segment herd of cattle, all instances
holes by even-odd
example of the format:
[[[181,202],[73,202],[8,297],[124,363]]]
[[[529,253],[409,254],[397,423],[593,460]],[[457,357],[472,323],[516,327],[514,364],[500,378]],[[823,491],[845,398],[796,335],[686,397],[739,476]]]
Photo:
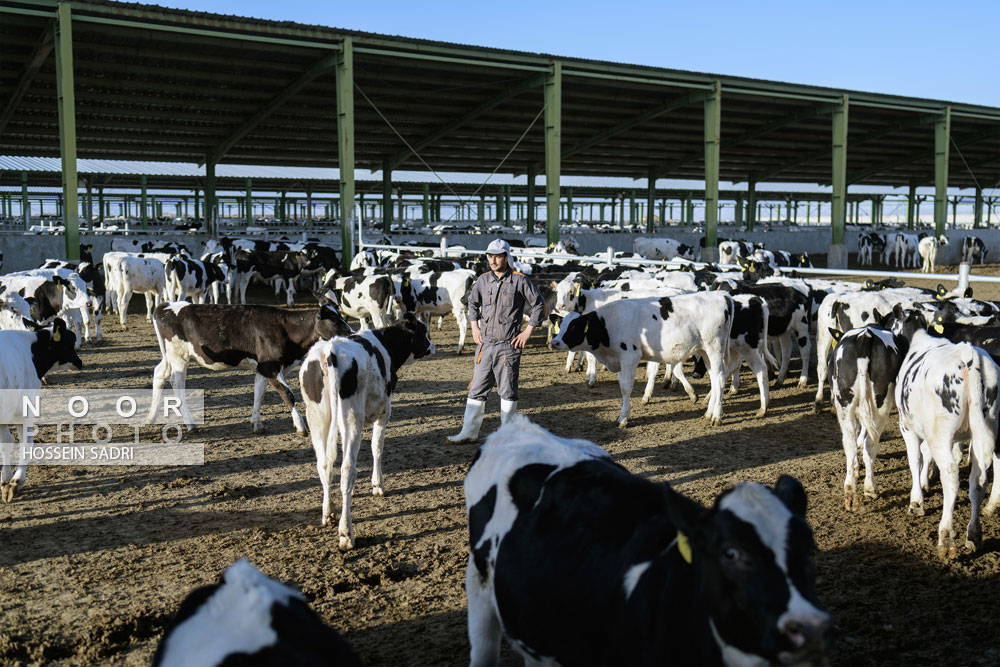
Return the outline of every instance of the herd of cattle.
[[[923,232],[916,234],[898,232],[887,234],[876,232],[864,232],[858,236],[858,264],[872,266],[876,258],[884,265],[903,268],[919,266],[922,272],[929,273],[934,271],[939,247],[951,245],[945,235],[934,237]],[[963,238],[961,253],[961,261],[971,263],[985,263],[988,250],[983,240],[972,234]]]
[[[466,583],[472,664],[497,664],[501,634],[530,661],[642,664],[655,662],[796,663],[823,660],[831,619],[814,597],[813,537],[805,518],[806,494],[797,480],[782,476],[773,488],[741,483],[706,508],[671,489],[629,474],[594,443],[557,437],[519,415],[491,435],[476,455],[465,481],[470,551]],[[897,281],[861,283],[799,278],[793,268],[811,265],[808,257],[725,239],[718,249],[730,272],[711,266],[655,271],[601,263],[604,258],[556,259],[521,257],[514,268],[532,277],[546,301],[549,348],[568,352],[566,370],[587,361],[586,383],[595,383],[599,363],[618,376],[622,402],[617,424],[626,427],[637,367],[646,362],[645,404],[661,375],[699,400],[684,371],[687,360],[711,380],[705,415],[714,425],[722,422],[725,384],[735,394],[744,361],[756,378],[762,417],[768,409],[770,387],[785,382],[795,350],[801,358],[800,389],[808,384],[813,339],[818,361],[817,412],[828,381],[842,431],[846,465],[844,506],[857,509],[858,453],[865,466],[864,497],[879,494],[872,469],[881,435],[896,408],[912,474],[909,512],[921,514],[932,466],[938,469],[945,501],[936,545],[942,558],[957,556],[952,514],[966,442],[972,511],[965,542],[972,549],[981,543],[980,510],[990,466],[1000,467],[1000,303],[974,299],[971,294],[906,287]],[[344,268],[335,249],[318,243],[265,242],[226,238],[206,244],[195,259],[183,245],[120,240],[98,261],[81,245],[81,262],[46,261],[41,268],[0,276],[0,376],[3,388],[37,390],[48,372],[81,367],[80,342],[102,339],[101,314],[116,311],[123,329],[132,295],[142,293],[162,358],[153,371],[153,411],[168,380],[180,400],[185,423],[195,426],[182,397],[191,361],[211,370],[254,368],[253,431],[262,431],[261,400],[268,384],[278,392],[298,433],[311,437],[323,492],[322,524],[330,522],[332,472],[341,446],[340,549],[355,547],[351,502],[364,424],[372,424],[372,494],[383,495],[381,455],[399,370],[405,364],[435,353],[430,318],[451,314],[459,325],[458,352],[465,346],[468,292],[486,265],[482,255],[451,259],[429,252],[364,251]],[[160,644],[154,664],[218,663],[237,654],[264,661],[358,663],[350,648],[310,610],[300,595],[240,561],[214,586],[191,593]],[[910,246],[933,272],[936,250],[947,238],[869,235],[859,239],[859,258],[912,262]],[[255,279],[268,285],[291,306],[297,291],[309,290],[320,303],[307,310],[245,304],[247,287]],[[694,248],[668,239],[636,238],[630,258],[693,258]],[[23,460],[12,474],[10,428],[3,425],[2,501],[11,502],[26,482]],[[31,443],[31,429],[13,400],[0,399],[0,423],[18,426],[20,443]],[[287,377],[296,366],[305,407],[303,420]],[[983,514],[1000,506],[1000,485],[995,482]],[[986,248],[966,238],[970,258],[985,260]],[[241,628],[222,636],[234,613],[246,618]],[[346,318],[357,318],[363,331],[355,332]]]

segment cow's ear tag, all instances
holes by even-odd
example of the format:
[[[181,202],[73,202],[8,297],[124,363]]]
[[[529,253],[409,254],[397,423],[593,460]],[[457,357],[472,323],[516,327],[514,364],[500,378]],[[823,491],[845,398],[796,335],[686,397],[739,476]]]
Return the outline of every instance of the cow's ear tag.
[[[943,334],[944,332],[944,328],[941,323],[936,322],[933,326],[933,330],[939,334]]]
[[[60,342],[61,338],[60,330],[57,328],[55,329],[54,330],[53,337],[52,337],[55,342]]]
[[[586,334],[589,327],[589,321],[586,321],[583,330],[584,335],[585,334]]]
[[[57,289],[59,290],[63,290],[64,288],[65,287],[61,284],[58,284],[57,282]]]
[[[677,545],[679,553],[686,563],[691,564],[693,559],[692,549],[691,548],[690,543],[687,537],[682,531],[678,530],[677,535]]]

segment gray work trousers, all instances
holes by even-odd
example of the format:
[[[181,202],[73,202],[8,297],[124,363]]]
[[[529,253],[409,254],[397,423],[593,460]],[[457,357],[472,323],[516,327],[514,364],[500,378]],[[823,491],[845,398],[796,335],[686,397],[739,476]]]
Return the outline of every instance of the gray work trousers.
[[[485,342],[477,348],[473,377],[469,385],[469,399],[484,400],[493,386],[497,386],[498,393],[501,398],[512,401],[518,400],[518,375],[522,349],[517,349],[509,342]]]

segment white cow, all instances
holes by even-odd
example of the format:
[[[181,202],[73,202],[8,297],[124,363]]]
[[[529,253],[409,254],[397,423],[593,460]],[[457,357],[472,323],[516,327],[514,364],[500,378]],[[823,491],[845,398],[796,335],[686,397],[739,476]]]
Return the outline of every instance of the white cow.
[[[929,236],[922,239],[918,243],[918,253],[922,261],[921,272],[928,273],[933,273],[935,269],[937,251],[939,246],[949,246],[948,238],[943,234],[938,237]]]

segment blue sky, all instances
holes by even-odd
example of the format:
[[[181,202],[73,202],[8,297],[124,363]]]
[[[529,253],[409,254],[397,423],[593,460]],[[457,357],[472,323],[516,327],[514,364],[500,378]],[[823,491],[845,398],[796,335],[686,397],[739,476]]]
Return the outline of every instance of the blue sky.
[[[841,0],[836,2],[758,0],[751,2],[596,1],[558,2],[511,0],[502,3],[441,1],[324,2],[320,0],[285,0],[281,2],[254,0],[164,0],[155,4],[227,14],[297,22],[460,43],[766,79],[1000,107],[997,66],[1000,61],[1000,0],[967,0],[961,3]]]

